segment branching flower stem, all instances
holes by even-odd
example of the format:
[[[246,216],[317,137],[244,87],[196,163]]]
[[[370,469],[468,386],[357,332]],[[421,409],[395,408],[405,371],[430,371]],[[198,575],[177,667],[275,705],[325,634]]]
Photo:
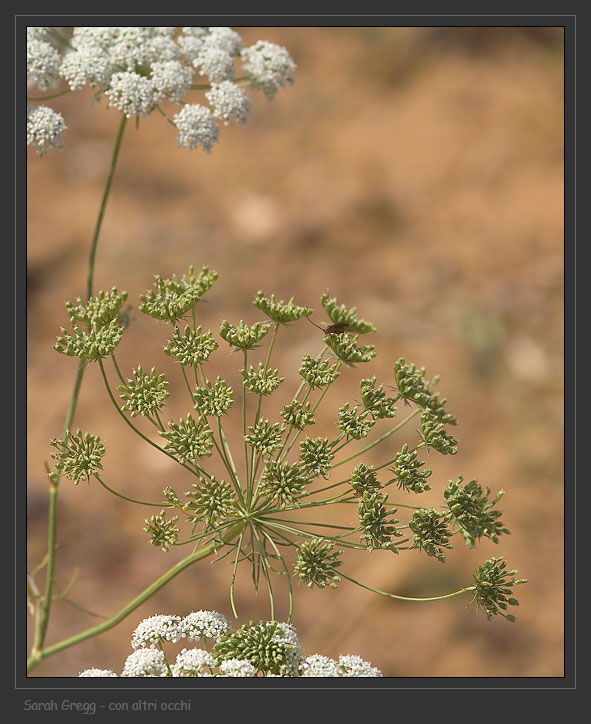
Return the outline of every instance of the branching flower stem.
[[[416,410],[399,423],[374,441],[352,455],[332,465],[333,469],[350,461],[363,454],[379,444],[404,426],[421,412],[421,408],[417,408]],[[379,469],[389,464],[394,461],[389,461],[376,469]]]
[[[118,624],[143,603],[147,600],[176,576],[194,563],[210,556],[218,550],[220,546],[219,542],[211,543],[210,545],[194,552],[177,563],[151,584],[113,616],[97,625],[43,649],[34,650],[27,662],[27,671],[32,670],[43,660],[70,647],[94,637],[108,630]],[[228,530],[222,537],[222,544],[229,543],[242,533],[245,523],[240,522]]]
[[[169,452],[152,441],[137,428],[126,416],[119,407],[112,393],[101,358],[98,361],[106,388],[109,396],[114,406],[118,413],[129,427],[146,442],[178,463],[194,475],[198,474],[193,468],[179,461]],[[203,475],[210,479],[211,475],[197,463],[195,461],[195,468]]]
[[[59,475],[50,475],[49,490],[48,523],[48,559],[43,602],[40,611],[40,621],[36,622],[35,629],[35,635],[32,648],[33,652],[40,652],[43,648],[48,625],[51,606],[55,563],[57,500]],[[88,268],[87,285],[87,300],[91,299],[93,286],[95,256],[105,210],[118,158],[127,118],[122,113],[122,118],[116,138],[109,171],[91,244]],[[66,441],[68,432],[72,426],[84,372],[84,365],[80,363],[77,370],[73,392],[66,415],[62,437],[62,444]]]
[[[124,500],[134,503],[142,505],[152,506],[162,508],[173,507],[161,502],[156,503],[152,502],[148,502],[130,498],[116,491],[109,486],[95,473],[94,476],[98,481],[107,491]]]

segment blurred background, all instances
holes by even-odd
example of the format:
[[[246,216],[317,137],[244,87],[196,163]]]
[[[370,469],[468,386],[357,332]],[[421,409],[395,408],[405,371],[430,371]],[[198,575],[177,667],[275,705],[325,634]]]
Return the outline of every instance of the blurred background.
[[[118,360],[125,376],[137,365],[167,373],[171,395],[164,416],[177,420],[190,410],[178,368],[162,352],[169,330],[138,312],[138,295],[151,288],[154,273],[166,277],[208,264],[220,277],[198,310],[198,322],[218,334],[220,320],[255,322],[263,317],[251,304],[257,290],[315,308],[314,321],[325,322],[319,296],[327,290],[376,325],[378,332],[362,341],[376,345],[377,357],[369,364],[345,370],[317,414],[313,435],[334,435],[337,406],[358,398],[360,378],[374,375],[386,385],[394,385],[393,362],[401,356],[441,378],[439,389],[460,422],[451,432],[460,440],[457,456],[430,455],[432,492],[411,498],[391,488],[391,500],[440,506],[446,482],[459,476],[507,492],[500,505],[511,534],[468,550],[456,537],[446,565],[415,551],[395,556],[386,552],[344,554],[343,571],[376,588],[407,596],[436,596],[470,584],[476,568],[492,555],[503,555],[530,583],[518,588],[517,624],[498,617],[490,622],[469,603],[469,595],[432,603],[406,603],[380,597],[345,581],[335,590],[311,590],[296,584],[294,622],[306,654],[358,654],[392,677],[560,677],[563,672],[563,28],[252,28],[238,29],[246,46],[261,38],[286,46],[297,64],[296,82],[269,103],[256,92],[247,126],[223,128],[212,154],[177,149],[174,129],[157,113],[127,127],[98,250],[94,289],[127,289],[134,319],[119,348]],[[44,466],[52,451],[48,440],[61,435],[77,364],[51,349],[61,326],[69,326],[63,302],[85,294],[88,252],[119,121],[119,113],[91,103],[91,92],[77,92],[49,102],[68,124],[64,152],[28,156],[28,566],[38,565],[46,551],[48,494]],[[65,479],[59,487],[57,579],[63,589],[77,569],[79,576],[70,597],[81,606],[109,617],[189,551],[183,548],[165,553],[147,544],[146,509],[116,500],[95,483],[75,485]],[[42,662],[32,676],[74,676],[87,667],[122,669],[133,628],[147,615],[209,609],[231,616],[228,592],[231,564],[207,560],[190,568],[111,631]],[[128,496],[157,500],[166,484],[183,493],[190,485],[173,463],[129,432],[109,402],[96,365],[85,376],[74,424],[105,439],[104,481]],[[272,414],[296,391],[301,355],[320,350],[323,335],[303,320],[280,333],[272,361],[286,379],[265,413]],[[46,643],[51,644],[99,622],[61,601],[54,605]],[[266,591],[255,594],[247,574],[239,580],[237,599],[242,620],[269,618]],[[225,376],[239,394],[241,360],[223,343],[211,358],[208,374]],[[416,435],[411,425],[363,458],[379,466]],[[230,437],[240,446],[239,404],[225,423]],[[331,511],[332,522],[353,523],[355,508]],[[279,595],[278,619],[287,617],[286,595]]]

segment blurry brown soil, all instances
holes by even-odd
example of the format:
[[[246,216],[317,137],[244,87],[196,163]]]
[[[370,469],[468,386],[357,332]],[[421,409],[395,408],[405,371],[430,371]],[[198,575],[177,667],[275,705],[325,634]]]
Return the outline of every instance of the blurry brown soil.
[[[431,596],[471,584],[475,568],[492,555],[502,555],[530,581],[518,590],[517,624],[485,619],[464,596],[434,603],[399,603],[344,582],[335,590],[312,590],[295,585],[295,622],[305,654],[357,653],[392,677],[555,677],[563,675],[563,70],[561,29],[249,28],[241,31],[245,45],[262,38],[287,46],[298,65],[295,87],[281,91],[272,103],[255,94],[248,125],[223,129],[212,155],[176,149],[175,132],[158,114],[128,126],[98,249],[95,289],[127,289],[134,319],[117,356],[125,375],[139,363],[166,372],[170,381],[169,420],[188,413],[178,370],[161,352],[168,330],[138,312],[138,295],[150,287],[155,273],[166,277],[208,264],[221,275],[199,311],[199,323],[218,332],[220,319],[254,321],[262,317],[251,303],[258,290],[316,308],[315,321],[324,320],[318,297],[327,289],[376,325],[376,360],[343,373],[319,415],[314,435],[333,435],[337,405],[357,398],[360,377],[375,375],[388,386],[394,383],[392,363],[401,356],[441,376],[440,389],[459,420],[460,451],[455,457],[431,455],[433,491],[415,499],[391,492],[391,499],[439,505],[446,482],[460,475],[506,493],[501,505],[510,535],[468,551],[458,540],[445,565],[418,552],[343,555],[345,572],[376,588],[408,596]],[[91,104],[90,93],[79,92],[50,102],[66,119],[65,153],[28,157],[28,495],[29,568],[44,558],[48,491],[43,467],[51,452],[48,439],[60,436],[77,364],[51,350],[60,326],[68,326],[63,302],[84,294],[88,250],[118,124],[118,113]],[[60,486],[56,577],[63,588],[79,568],[71,598],[79,605],[109,617],[185,554],[184,549],[164,553],[146,543],[145,509],[118,502],[96,484],[74,486],[65,479]],[[121,670],[133,628],[147,615],[209,609],[231,615],[228,594],[228,561],[196,564],[111,631],[44,661],[33,676],[74,676],[89,666]],[[95,365],[86,372],[75,425],[106,440],[105,481],[128,496],[157,500],[166,484],[182,492],[190,485],[174,466],[133,436],[112,409]],[[272,360],[286,378],[284,398],[294,393],[301,356],[321,349],[322,335],[304,321],[282,331]],[[65,603],[55,603],[47,641],[49,645],[98,622]],[[264,589],[255,596],[247,575],[238,582],[238,606],[243,621],[269,617]],[[223,345],[212,358],[209,375],[223,375],[238,389],[241,360]],[[364,458],[378,465],[415,435],[411,429]],[[333,522],[347,524],[355,518],[355,507],[330,513]],[[237,413],[228,418],[228,432],[239,445],[240,421]],[[285,597],[281,594],[276,618],[287,617]]]

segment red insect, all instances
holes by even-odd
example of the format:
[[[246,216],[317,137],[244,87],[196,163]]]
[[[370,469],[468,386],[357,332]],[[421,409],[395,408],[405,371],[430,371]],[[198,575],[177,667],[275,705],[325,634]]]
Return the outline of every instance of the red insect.
[[[331,325],[326,328],[323,328],[316,324],[308,317],[306,317],[310,323],[319,329],[323,331],[325,335],[334,334],[340,334],[344,333],[349,325],[345,322],[341,322]]]

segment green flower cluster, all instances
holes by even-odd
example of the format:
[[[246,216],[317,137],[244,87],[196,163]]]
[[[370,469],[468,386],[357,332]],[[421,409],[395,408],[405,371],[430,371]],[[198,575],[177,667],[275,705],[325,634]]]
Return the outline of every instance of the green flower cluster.
[[[226,413],[233,403],[233,390],[226,382],[218,376],[213,386],[207,379],[205,387],[197,387],[193,394],[194,406],[201,414],[207,417],[215,416],[219,418]]]
[[[205,266],[196,278],[192,266],[190,266],[188,276],[184,274],[180,279],[175,275],[170,279],[163,279],[160,275],[155,275],[154,290],[150,290],[140,297],[140,311],[158,320],[167,321],[175,324],[189,312],[206,292],[210,289],[219,275]]]
[[[439,422],[451,424],[457,424],[456,418],[451,414],[446,412],[444,408],[446,400],[440,398],[439,394],[432,391],[431,386],[436,385],[439,378],[435,376],[430,385],[425,379],[425,368],[417,369],[414,364],[407,364],[404,358],[400,358],[394,365],[394,371],[399,397],[404,398],[431,412],[434,419]]]
[[[319,437],[315,438],[306,437],[304,441],[300,443],[300,463],[307,473],[313,476],[321,476],[327,480],[331,464],[335,456],[331,451],[331,445],[327,438],[323,438]]]
[[[430,410],[425,410],[421,415],[421,428],[420,435],[423,441],[429,448],[433,448],[443,455],[449,454],[454,455],[458,453],[457,440],[445,431],[443,423],[438,421]]]
[[[253,304],[262,311],[277,325],[293,322],[303,317],[308,317],[313,311],[311,308],[294,305],[293,298],[290,298],[288,302],[282,300],[278,301],[275,300],[275,295],[271,295],[270,299],[265,297],[262,291],[259,290]]]
[[[303,430],[305,426],[315,424],[314,414],[312,413],[310,403],[303,404],[296,401],[285,405],[281,413],[280,413],[283,418],[286,425],[289,425],[299,430]]]
[[[375,389],[376,377],[374,377],[361,380],[360,385],[362,403],[366,410],[376,419],[393,418],[396,412],[395,401],[393,398],[387,398],[382,385]]]
[[[211,330],[203,333],[200,325],[194,330],[187,326],[182,335],[179,330],[175,325],[172,341],[170,339],[164,349],[164,353],[180,362],[184,366],[195,366],[207,360],[213,351],[217,349],[219,345],[214,339]]]
[[[381,486],[377,478],[374,467],[373,465],[367,465],[361,462],[355,466],[352,472],[350,480],[350,485],[357,496],[361,496],[366,493],[372,493],[381,488]]]
[[[429,509],[421,509],[414,512],[409,523],[409,527],[413,533],[413,547],[424,551],[430,556],[437,558],[440,562],[445,563],[446,558],[443,552],[443,548],[450,549],[454,547],[448,542],[452,532],[449,530],[444,516],[433,508]]]
[[[368,552],[375,548],[382,549],[389,549],[397,554],[398,550],[391,537],[400,537],[401,533],[393,525],[399,521],[391,516],[397,511],[393,507],[389,512],[386,507],[387,497],[376,492],[363,492],[358,505],[360,539],[367,541]]]
[[[394,466],[389,470],[394,474],[394,478],[389,481],[389,484],[396,482],[399,488],[416,493],[421,493],[430,490],[431,486],[425,482],[430,477],[432,473],[431,469],[419,470],[425,463],[417,459],[417,449],[408,451],[408,445],[405,443],[400,452],[396,453],[394,460]]]
[[[299,373],[312,389],[325,387],[333,383],[339,375],[338,364],[331,365],[328,360],[313,359],[310,355],[305,354],[300,367]]]
[[[260,480],[259,491],[262,495],[276,501],[283,508],[290,506],[299,507],[299,501],[304,491],[305,486],[310,480],[309,476],[300,464],[274,461],[267,461]]]
[[[168,423],[170,431],[157,433],[167,441],[165,449],[177,456],[181,461],[194,464],[198,458],[210,456],[213,443],[211,430],[207,424],[201,421],[196,421],[189,413],[185,420],[181,419],[178,424],[172,421]]]
[[[364,417],[362,413],[358,415],[357,406],[349,411],[349,403],[345,403],[339,410],[338,415],[338,428],[349,437],[358,440],[367,436],[370,430],[375,424],[375,419]]]
[[[117,317],[121,307],[128,297],[128,293],[126,291],[119,293],[115,286],[109,292],[99,291],[96,297],[92,297],[88,302],[84,302],[79,296],[75,300],[75,304],[68,302],[64,303],[73,326],[76,322],[81,322],[98,327],[102,327]]]
[[[241,319],[238,326],[234,326],[225,320],[223,320],[220,329],[220,335],[229,345],[241,350],[246,351],[257,348],[259,343],[269,331],[271,324],[267,323],[257,322],[250,326],[245,324]]]
[[[487,537],[497,544],[500,534],[509,534],[510,532],[499,519],[503,512],[493,509],[505,492],[501,490],[493,500],[489,503],[490,488],[487,487],[484,491],[477,481],[473,480],[462,487],[463,476],[461,476],[455,481],[449,481],[444,494],[447,504],[463,535],[469,547],[473,547],[476,541],[482,537]]]
[[[279,376],[277,369],[266,368],[264,364],[259,362],[257,371],[251,364],[248,369],[241,370],[245,387],[252,392],[261,395],[271,395],[285,379]]]
[[[507,564],[503,557],[493,557],[480,566],[474,576],[474,598],[478,607],[482,609],[489,621],[493,615],[501,614],[508,622],[515,622],[515,616],[511,614],[504,614],[508,606],[519,606],[517,598],[510,597],[514,586],[526,583],[527,579],[515,579],[516,570],[505,571]]]
[[[77,484],[82,480],[89,480],[98,470],[103,469],[101,460],[105,453],[105,448],[99,437],[89,433],[83,434],[79,428],[75,433],[68,432],[65,442],[57,439],[51,440],[50,444],[57,449],[58,453],[52,453],[51,457],[57,461],[60,474]]]
[[[214,653],[225,659],[233,658],[247,661],[254,666],[257,670],[278,676],[297,676],[301,657],[301,648],[294,627],[289,624],[279,623],[275,621],[256,623],[252,621],[236,631],[229,634],[222,635],[214,647]]]
[[[360,334],[374,333],[376,330],[373,324],[362,319],[357,319],[357,313],[356,306],[348,309],[343,305],[339,305],[337,299],[331,296],[327,292],[321,296],[321,303],[331,320],[332,324],[338,324],[343,323],[347,325],[347,331]]]
[[[334,353],[338,359],[349,366],[354,367],[356,363],[360,363],[369,362],[375,355],[375,346],[371,345],[367,345],[362,347],[357,346],[358,335],[352,338],[346,333],[340,334],[333,334],[325,336],[325,343]]]
[[[118,326],[116,319],[112,319],[108,324],[101,326],[91,324],[88,331],[84,331],[75,325],[73,335],[64,328],[61,327],[62,337],[58,337],[54,349],[64,355],[78,358],[85,364],[90,364],[112,354],[118,345],[124,330],[123,326]]]
[[[169,520],[166,520],[166,512],[162,509],[159,514],[151,517],[145,520],[146,525],[143,530],[150,535],[150,543],[157,547],[161,547],[163,552],[167,552],[171,546],[175,545],[178,540],[178,535],[180,531],[176,526],[179,516],[175,516]]]
[[[167,388],[168,384],[164,374],[156,375],[154,367],[149,373],[145,373],[139,364],[137,369],[132,371],[133,379],[128,379],[127,384],[116,387],[125,403],[121,409],[129,411],[132,418],[138,415],[149,416],[163,407],[164,401],[169,395]]]
[[[297,561],[294,566],[294,574],[311,589],[315,586],[320,588],[329,587],[336,588],[341,579],[335,570],[343,563],[338,559],[343,551],[335,551],[333,544],[320,538],[315,538],[305,542],[298,548]]]
[[[182,507],[192,522],[204,521],[207,528],[214,528],[217,522],[223,519],[234,509],[235,503],[233,490],[229,484],[212,476],[210,480],[201,477],[198,484],[192,483],[193,490],[185,493],[190,500]]]
[[[271,423],[265,419],[261,419],[253,426],[248,427],[250,434],[245,436],[245,442],[262,455],[266,455],[270,454],[275,450],[281,447],[282,441],[282,436],[285,429],[284,425],[280,423]]]

